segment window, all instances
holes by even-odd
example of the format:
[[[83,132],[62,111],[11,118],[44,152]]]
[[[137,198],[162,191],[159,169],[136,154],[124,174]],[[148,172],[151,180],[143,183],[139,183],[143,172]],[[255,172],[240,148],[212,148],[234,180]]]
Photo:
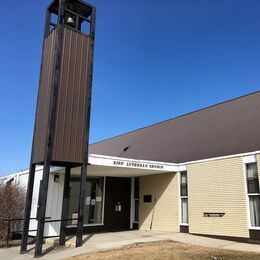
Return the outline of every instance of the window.
[[[187,196],[187,191],[188,193],[187,188],[187,172],[182,172],[181,174],[180,189],[181,196]]]
[[[258,177],[257,164],[255,163],[251,163],[246,165],[247,175],[247,183],[248,193],[259,193],[259,182]]]
[[[250,214],[251,226],[255,227],[259,227],[260,225],[260,196],[250,196],[249,199],[249,206]]]
[[[132,222],[137,223],[139,222],[139,177],[136,177],[134,181],[134,221]]]
[[[186,198],[182,198],[181,201],[181,215],[182,213],[181,223],[186,224],[188,223],[188,199]]]
[[[260,198],[259,183],[257,165],[256,163],[248,163],[250,164],[246,164],[246,168],[247,188],[249,200],[249,204],[250,220],[251,227],[260,227]]]
[[[101,224],[102,222],[103,203],[103,199],[104,177],[88,177],[86,184],[86,192],[84,212],[84,224]],[[70,185],[69,202],[69,209],[68,218],[77,218],[78,214],[77,215],[78,207],[79,196],[80,184],[80,177],[72,177]],[[73,225],[77,224],[77,221],[68,221],[68,225]]]
[[[180,173],[180,194],[181,212],[181,225],[184,224],[188,224],[188,194],[187,177],[187,172],[185,171]]]

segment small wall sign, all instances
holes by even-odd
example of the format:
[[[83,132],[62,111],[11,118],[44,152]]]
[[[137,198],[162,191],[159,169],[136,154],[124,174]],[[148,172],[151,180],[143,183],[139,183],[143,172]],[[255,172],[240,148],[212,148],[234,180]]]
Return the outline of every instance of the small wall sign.
[[[222,217],[226,214],[224,213],[209,212],[204,212],[203,215],[205,217]]]
[[[113,163],[113,165],[118,166],[124,167],[137,168],[154,169],[164,169],[164,166],[160,164],[143,163],[133,162],[129,162],[118,160],[114,160]]]
[[[151,203],[152,201],[152,195],[144,195],[144,200],[143,198],[144,202],[145,203]]]

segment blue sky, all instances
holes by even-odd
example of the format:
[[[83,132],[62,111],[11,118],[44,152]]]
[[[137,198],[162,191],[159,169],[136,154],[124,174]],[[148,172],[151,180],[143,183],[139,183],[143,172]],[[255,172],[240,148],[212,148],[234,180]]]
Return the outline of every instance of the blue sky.
[[[112,0],[108,1],[92,0],[88,2],[97,7],[96,38],[90,140],[93,142],[151,124],[222,101],[255,91],[260,89],[260,0],[164,0],[160,1],[148,0]],[[44,0],[29,0],[25,1],[6,1],[1,4],[0,51],[0,80],[1,84],[0,107],[0,175],[27,168],[29,164],[39,75],[45,8],[50,1]]]

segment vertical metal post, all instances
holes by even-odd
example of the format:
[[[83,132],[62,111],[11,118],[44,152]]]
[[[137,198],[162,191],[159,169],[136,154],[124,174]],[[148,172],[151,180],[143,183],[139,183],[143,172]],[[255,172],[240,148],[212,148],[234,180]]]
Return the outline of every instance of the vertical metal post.
[[[31,157],[30,167],[29,174],[27,189],[27,192],[25,206],[24,220],[23,225],[22,238],[20,252],[21,254],[25,253],[27,249],[28,239],[28,235],[30,220],[31,209],[33,190],[36,164],[32,163],[33,159],[34,145],[35,134],[36,122],[36,116],[35,118],[34,127],[34,131],[32,144]],[[44,28],[45,33],[44,33],[42,49],[41,65],[40,72],[42,71],[43,63],[43,56],[45,43],[45,39],[47,28],[49,28],[50,16],[50,14],[49,10],[46,10],[45,29]],[[38,90],[37,103],[38,105],[39,97],[39,91],[41,78],[40,76]],[[37,112],[37,107],[36,109],[36,114]]]
[[[60,76],[61,58],[62,50],[63,32],[64,32],[63,28],[64,12],[65,0],[59,0],[59,14],[57,28],[57,35],[55,41],[54,65],[54,69],[51,86],[51,91],[50,110],[48,118],[48,131],[46,141],[46,146],[45,150],[44,163],[42,189],[42,195],[39,201],[40,203],[38,211],[38,221],[36,241],[35,252],[34,256],[37,257],[41,256],[42,252],[42,248],[44,232],[45,220],[46,207],[48,190],[48,186],[51,163],[52,154],[53,150],[53,140],[55,132],[56,115],[58,94],[58,89]]]
[[[46,207],[47,199],[48,187],[50,168],[50,163],[49,165],[47,161],[44,165],[43,174],[42,184],[42,188],[41,197],[39,201],[38,216],[37,234],[36,237],[35,256],[36,257],[40,256],[42,252],[43,237],[44,233],[45,219]]]
[[[28,238],[28,234],[30,221],[31,208],[33,192],[34,180],[35,176],[35,172],[36,164],[31,164],[30,167],[28,181],[26,198],[24,216],[24,220],[23,227],[21,244],[20,253],[25,253],[27,249]]]
[[[82,245],[83,228],[84,220],[84,214],[85,196],[86,179],[87,175],[87,165],[85,164],[81,166],[80,186],[79,200],[78,213],[77,231],[76,242],[76,247],[78,247]]]
[[[77,234],[76,241],[76,247],[82,246],[83,226],[84,216],[85,194],[86,180],[87,176],[88,158],[89,135],[90,123],[91,102],[92,90],[93,67],[94,51],[95,26],[96,9],[93,6],[91,17],[91,22],[90,41],[89,56],[90,58],[88,62],[88,66],[89,70],[87,86],[87,98],[88,100],[86,110],[87,114],[86,117],[86,121],[84,129],[85,136],[84,137],[83,165],[81,166],[80,189],[79,199],[78,212]]]
[[[64,184],[63,195],[62,210],[61,217],[60,234],[59,245],[61,246],[65,246],[66,228],[67,221],[63,219],[69,218],[68,217],[69,201],[70,177],[71,171],[71,169],[70,167],[66,167],[65,169]]]

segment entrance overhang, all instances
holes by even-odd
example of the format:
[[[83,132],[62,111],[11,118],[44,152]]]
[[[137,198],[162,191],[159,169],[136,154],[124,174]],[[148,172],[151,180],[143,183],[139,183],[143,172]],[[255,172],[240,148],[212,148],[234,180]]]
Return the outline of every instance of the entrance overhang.
[[[104,155],[90,154],[89,157],[88,176],[99,176],[122,177],[136,177],[164,173],[170,173],[187,170],[185,165],[180,165],[172,163],[159,162],[157,161],[139,160],[127,158],[117,157],[113,157]],[[80,167],[72,168],[72,175],[80,175]]]

